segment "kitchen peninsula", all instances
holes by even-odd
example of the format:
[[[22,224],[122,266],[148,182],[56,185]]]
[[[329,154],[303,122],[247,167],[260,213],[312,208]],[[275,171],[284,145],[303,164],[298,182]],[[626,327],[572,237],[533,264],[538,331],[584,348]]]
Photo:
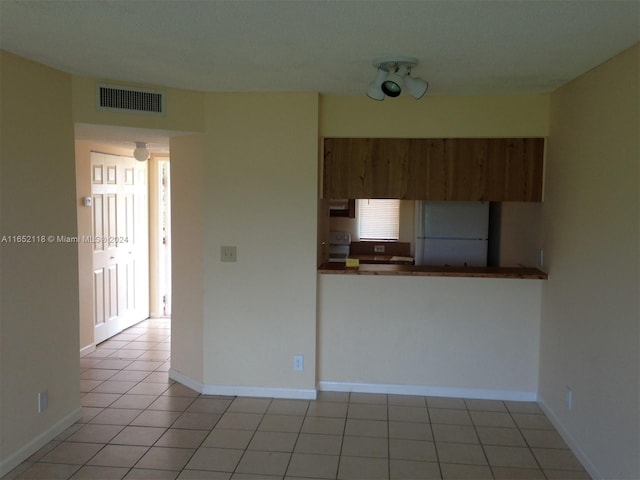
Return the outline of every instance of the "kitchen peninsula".
[[[318,374],[320,390],[368,392],[534,401],[537,393],[540,334],[541,300],[546,273],[534,268],[516,267],[446,267],[402,265],[360,264],[359,268],[347,269],[344,263],[324,263],[318,269]]]

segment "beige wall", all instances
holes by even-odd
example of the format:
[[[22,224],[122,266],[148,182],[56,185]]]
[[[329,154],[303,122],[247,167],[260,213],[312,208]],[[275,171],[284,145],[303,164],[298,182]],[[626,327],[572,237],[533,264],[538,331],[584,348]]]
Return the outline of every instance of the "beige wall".
[[[199,384],[203,383],[203,351],[205,343],[203,336],[204,280],[204,223],[205,219],[204,196],[205,177],[204,172],[204,139],[202,133],[189,136],[176,137],[171,140],[171,215],[172,229],[171,233],[172,251],[172,321],[171,364],[172,372]]]
[[[204,384],[218,388],[233,386],[307,390],[315,388],[315,355],[317,199],[318,101],[317,94],[211,94],[207,96],[203,203],[204,225]],[[237,263],[220,262],[220,247],[224,245],[237,246]],[[295,353],[305,356],[305,371],[292,372],[292,357]]]
[[[427,96],[418,101],[404,96],[379,102],[373,101],[364,95],[357,97],[321,96],[321,120],[320,129],[322,137],[394,137],[398,138],[481,137],[546,137],[548,132],[549,94],[533,95],[465,96],[456,97],[440,96]]]
[[[537,397],[541,280],[531,280],[333,275],[319,275],[318,360],[319,380],[323,388],[410,394],[529,400]]]
[[[555,92],[551,100],[551,131],[548,152],[544,214],[544,245],[546,261],[550,275],[543,292],[543,310],[541,335],[540,398],[559,427],[588,465],[593,478],[639,478],[639,350],[639,174],[639,50],[636,46],[586,74]],[[564,404],[566,386],[573,390],[573,405],[570,411]]]
[[[78,251],[75,243],[48,242],[25,244],[3,243],[0,248],[0,280],[2,297],[0,316],[0,476],[76,420],[80,414],[78,337]],[[71,76],[1,51],[0,56],[1,136],[0,235],[64,235],[73,236],[77,235],[73,129],[71,109]],[[37,393],[44,390],[48,391],[48,408],[42,413],[37,413]]]
[[[530,202],[503,202],[500,206],[499,260],[499,265],[506,267],[523,266],[546,269],[540,262],[540,250],[542,246],[542,214],[544,203]]]

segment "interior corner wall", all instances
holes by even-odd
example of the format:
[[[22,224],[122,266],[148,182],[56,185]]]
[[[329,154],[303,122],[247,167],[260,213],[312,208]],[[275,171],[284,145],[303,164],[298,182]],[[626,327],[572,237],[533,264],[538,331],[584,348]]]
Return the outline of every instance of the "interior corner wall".
[[[71,108],[71,76],[3,51],[0,55],[0,117],[0,169],[2,173],[0,189],[0,234],[4,240],[0,254],[0,278],[2,298],[0,316],[0,476],[21,462],[80,417],[78,336],[78,245],[60,240],[59,236],[77,236],[75,187],[74,138]],[[38,414],[38,392],[47,391],[48,407]]]
[[[171,217],[172,269],[171,376],[197,389],[203,383],[203,354],[204,342],[203,333],[204,297],[206,293],[203,287],[204,277],[204,223],[205,219],[204,196],[205,179],[204,166],[204,137],[201,133],[170,138],[171,160]]]
[[[318,95],[303,93],[207,94],[205,123],[204,216],[204,345],[204,383],[214,390],[228,387],[259,388],[264,393],[315,391],[317,214],[318,204]],[[220,253],[221,246],[237,247],[237,262],[222,262]],[[304,372],[292,371],[293,354],[305,355]]]
[[[635,46],[559,89],[551,97],[550,137],[546,170],[546,189],[543,213],[545,265],[550,275],[543,289],[539,393],[542,405],[594,478],[621,479],[640,478],[638,451],[640,451],[639,344],[639,160],[640,156],[639,139],[639,47]],[[567,387],[572,390],[571,409],[564,403]]]

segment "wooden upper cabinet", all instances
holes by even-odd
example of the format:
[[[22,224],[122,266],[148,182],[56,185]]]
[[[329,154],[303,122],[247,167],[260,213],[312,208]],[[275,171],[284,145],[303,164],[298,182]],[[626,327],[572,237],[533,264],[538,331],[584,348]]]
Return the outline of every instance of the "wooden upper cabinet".
[[[472,200],[493,201],[541,201],[544,147],[544,138],[488,139],[399,139],[369,138],[324,138],[324,184],[323,193],[325,198],[387,198],[468,201]]]
[[[364,138],[355,139],[325,139],[324,148],[324,198],[396,198],[398,193],[406,188],[406,164],[408,160],[407,144],[403,142],[390,142],[386,139]],[[335,196],[342,192],[342,197]]]

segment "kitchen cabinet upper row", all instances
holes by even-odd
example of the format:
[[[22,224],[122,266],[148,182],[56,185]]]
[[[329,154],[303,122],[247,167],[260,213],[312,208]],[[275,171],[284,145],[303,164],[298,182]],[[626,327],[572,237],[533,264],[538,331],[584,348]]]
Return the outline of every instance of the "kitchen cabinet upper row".
[[[324,158],[323,193],[325,198],[387,198],[464,201],[527,201],[538,202],[542,200],[542,189],[544,146],[544,138],[400,139],[378,138],[324,138]]]

